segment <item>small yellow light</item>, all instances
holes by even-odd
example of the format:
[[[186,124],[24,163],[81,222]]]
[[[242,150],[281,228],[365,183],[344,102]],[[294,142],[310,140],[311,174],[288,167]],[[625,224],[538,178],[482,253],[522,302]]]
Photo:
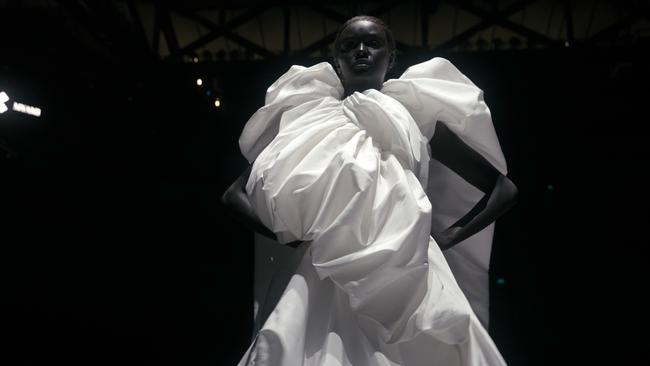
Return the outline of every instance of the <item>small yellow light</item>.
[[[193,60],[194,63],[198,63],[199,60],[198,57],[194,57]]]
[[[219,108],[221,104],[220,100],[221,99],[217,98],[214,103],[215,107]]]
[[[201,78],[197,78],[196,81],[196,85],[200,86],[204,83],[203,82]]]

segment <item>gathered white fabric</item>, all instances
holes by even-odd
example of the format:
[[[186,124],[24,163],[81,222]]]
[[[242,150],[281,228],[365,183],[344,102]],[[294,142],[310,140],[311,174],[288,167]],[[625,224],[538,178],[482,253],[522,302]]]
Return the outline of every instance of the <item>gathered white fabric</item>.
[[[306,241],[300,255],[294,259],[298,265],[276,306],[262,326],[240,364],[284,366],[295,365],[501,365],[505,363],[459,287],[445,257],[430,235],[433,215],[433,225],[450,225],[455,216],[445,196],[472,196],[467,187],[458,190],[444,185],[454,180],[451,172],[429,162],[428,143],[438,121],[442,122],[505,175],[506,165],[481,90],[445,59],[436,58],[409,68],[399,79],[386,81],[381,91],[371,89],[343,98],[343,86],[329,63],[320,63],[311,67],[293,66],[268,89],[265,104],[248,121],[240,138],[240,149],[253,166],[246,189],[253,207],[263,223],[276,233],[280,242]],[[488,272],[490,236],[487,245],[478,245],[478,251],[458,251],[460,262],[469,261],[471,271]],[[426,187],[440,187],[440,192],[427,196]],[[441,176],[430,178],[430,169]],[[472,199],[464,199],[470,208]]]

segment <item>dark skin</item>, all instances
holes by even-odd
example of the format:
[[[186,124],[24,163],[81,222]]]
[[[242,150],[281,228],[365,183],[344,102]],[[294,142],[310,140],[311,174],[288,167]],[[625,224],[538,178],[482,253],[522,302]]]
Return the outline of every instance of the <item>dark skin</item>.
[[[384,29],[374,22],[362,20],[351,23],[340,33],[334,52],[334,64],[344,87],[346,97],[357,91],[372,89],[381,90],[386,73],[393,66],[395,58],[395,51],[390,48]]]
[[[478,153],[465,143],[442,123],[438,123],[430,143],[431,149],[431,157],[439,161],[475,187],[485,193],[484,197],[464,216],[448,228],[440,232],[430,233],[443,251],[448,249],[485,228],[514,205],[518,192],[517,188],[509,178],[503,175]],[[371,21],[359,20],[350,24],[340,33],[334,54],[334,65],[343,83],[345,98],[357,91],[372,89],[381,90],[386,73],[395,61],[395,50],[390,47],[383,27]],[[276,239],[274,233],[263,225],[252,208],[245,190],[245,186],[251,171],[250,166],[228,189],[222,197],[223,204],[250,228],[270,238]],[[288,245],[297,246],[301,242],[293,242]]]

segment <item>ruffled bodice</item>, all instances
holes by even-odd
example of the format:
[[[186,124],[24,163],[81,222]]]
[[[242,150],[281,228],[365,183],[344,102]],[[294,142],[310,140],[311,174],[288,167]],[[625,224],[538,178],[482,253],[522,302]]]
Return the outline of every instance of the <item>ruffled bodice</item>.
[[[504,175],[507,171],[505,159],[502,153],[491,119],[490,111],[483,99],[483,92],[446,59],[437,57],[409,68],[397,79],[390,79],[384,83],[381,93],[400,103],[408,112],[424,136],[428,139],[432,138],[437,121],[444,123],[457,135],[480,153],[496,168]],[[309,101],[331,98],[337,100],[342,99],[344,90],[339,78],[329,63],[323,62],[308,68],[295,65],[268,88],[264,106],[253,115],[246,125],[240,139],[240,149],[249,162],[253,162],[262,150],[277,134],[283,112]],[[368,99],[378,102],[388,100],[381,99],[373,89],[360,93],[356,92],[343,101],[351,106]],[[388,134],[391,128],[379,134]],[[347,102],[351,97],[356,102]]]

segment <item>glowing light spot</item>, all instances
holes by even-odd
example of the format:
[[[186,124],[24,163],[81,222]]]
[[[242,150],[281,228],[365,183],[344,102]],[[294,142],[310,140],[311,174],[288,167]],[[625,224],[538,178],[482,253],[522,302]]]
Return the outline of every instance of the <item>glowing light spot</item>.
[[[1,93],[0,91],[0,114],[5,112],[9,109],[8,108],[5,103],[10,99],[6,92],[2,91]]]
[[[196,85],[201,86],[203,84],[203,80],[201,78],[197,78],[196,81]]]
[[[501,286],[505,284],[505,279],[503,278],[498,278],[497,280],[497,284]]]
[[[40,108],[31,106],[16,102],[14,102],[13,105],[13,109],[14,111],[30,115],[37,117],[41,117],[41,110]]]
[[[12,109],[13,111],[37,117],[41,116],[42,112],[41,108],[29,105],[14,101],[12,104]],[[10,100],[9,96],[6,92],[2,91],[0,94],[0,114],[1,114],[9,110],[9,109],[6,103]]]
[[[198,63],[199,61],[198,57],[193,57],[193,59],[192,59],[194,63]]]
[[[218,108],[221,106],[221,103],[219,98],[217,98],[214,103],[214,106]]]

